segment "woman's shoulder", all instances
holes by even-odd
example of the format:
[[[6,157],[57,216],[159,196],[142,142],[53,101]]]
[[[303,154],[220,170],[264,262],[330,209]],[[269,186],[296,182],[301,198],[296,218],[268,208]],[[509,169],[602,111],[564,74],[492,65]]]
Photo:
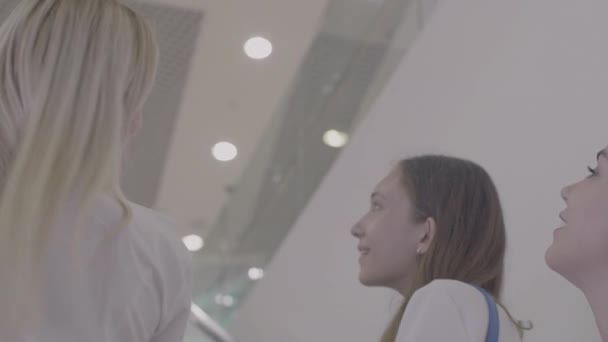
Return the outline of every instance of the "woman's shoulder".
[[[438,279],[417,290],[413,295],[407,309],[413,313],[423,310],[436,312],[428,316],[440,317],[452,324],[460,325],[463,330],[471,341],[484,340],[489,318],[488,306],[484,296],[480,290],[469,284],[455,280],[445,279]],[[500,341],[519,341],[517,330],[502,307],[498,307],[500,324]]]
[[[191,255],[187,250],[178,235],[178,226],[175,220],[162,213],[142,206],[134,203],[129,203],[133,215],[129,229],[131,233],[132,243],[133,248],[137,249],[136,254],[142,258],[147,259],[146,264],[154,268],[160,273],[159,277],[163,282],[162,286],[171,289],[171,291],[178,291],[184,287],[190,286],[191,276]]]
[[[190,256],[178,235],[178,223],[173,219],[165,214],[134,203],[129,203],[132,210],[133,217],[132,218],[131,227],[136,239],[140,240],[147,245],[153,245],[156,251],[162,254],[167,253],[173,255],[182,260],[189,260]],[[162,256],[167,257],[167,255]]]
[[[448,279],[437,279],[416,291],[413,295],[408,306],[433,305],[444,308],[451,307],[458,313],[463,322],[473,319],[481,322],[487,324],[487,304],[483,295],[478,289],[470,285],[460,281]]]
[[[485,300],[481,292],[474,287],[466,283],[457,280],[447,279],[437,279],[422,287],[415,292],[412,298],[416,297],[425,296],[445,295],[452,298],[473,298],[478,299],[478,303],[484,304]]]
[[[409,301],[400,326],[397,342],[427,341],[483,341],[488,322],[487,307],[483,295],[475,288],[459,281],[442,279],[433,281],[425,286],[418,289],[412,296]]]
[[[176,221],[169,216],[163,213],[129,201],[129,205],[132,211],[133,219],[135,224],[142,229],[152,230],[164,238],[173,238],[175,234],[175,230],[177,227]]]

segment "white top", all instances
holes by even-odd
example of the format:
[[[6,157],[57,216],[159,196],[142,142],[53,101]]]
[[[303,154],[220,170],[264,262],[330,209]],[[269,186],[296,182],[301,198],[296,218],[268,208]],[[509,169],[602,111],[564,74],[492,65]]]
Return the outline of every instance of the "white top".
[[[82,248],[75,249],[71,247],[73,242],[66,227],[59,225],[53,227],[44,265],[47,273],[43,274],[40,323],[20,335],[17,342],[182,342],[190,311],[191,299],[191,279],[190,256],[176,236],[173,223],[154,211],[132,204],[133,218],[129,226],[122,230],[115,230],[123,211],[115,201],[105,197],[97,201],[79,239]]]
[[[489,317],[487,303],[482,293],[477,289],[467,284],[453,280],[436,280],[414,292],[401,322],[396,342],[439,342],[443,341],[458,342],[485,342]],[[499,305],[498,310],[500,324],[499,333],[499,342],[521,342],[517,329],[505,312]]]

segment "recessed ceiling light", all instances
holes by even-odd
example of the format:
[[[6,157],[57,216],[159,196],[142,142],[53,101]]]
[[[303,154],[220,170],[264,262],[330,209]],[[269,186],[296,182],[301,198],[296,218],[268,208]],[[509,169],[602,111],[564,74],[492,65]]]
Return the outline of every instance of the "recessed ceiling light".
[[[235,300],[233,296],[229,295],[217,294],[215,298],[215,301],[218,305],[226,307],[230,307],[234,306],[235,302]]]
[[[260,59],[264,59],[268,57],[272,54],[273,49],[273,45],[268,39],[261,37],[253,37],[248,40],[244,45],[244,50],[247,56],[253,59],[259,60]]]
[[[262,279],[264,277],[264,273],[263,269],[257,268],[250,268],[248,272],[248,275],[250,279],[254,281]]]
[[[339,148],[344,147],[347,143],[349,138],[347,134],[343,132],[336,130],[331,129],[325,132],[323,136],[323,140],[325,144],[331,147],[335,148]]]
[[[226,161],[231,161],[236,158],[238,154],[238,150],[234,144],[227,142],[217,142],[212,149],[212,153],[215,159],[219,161],[228,162]]]
[[[194,252],[201,250],[204,246],[204,241],[202,237],[198,235],[194,234],[183,236],[182,240],[184,244],[189,251]]]

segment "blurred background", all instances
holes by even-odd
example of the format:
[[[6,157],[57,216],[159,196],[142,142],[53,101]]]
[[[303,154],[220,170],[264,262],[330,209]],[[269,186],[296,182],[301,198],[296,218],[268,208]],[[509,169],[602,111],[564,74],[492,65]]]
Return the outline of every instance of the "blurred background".
[[[520,320],[534,322],[535,329],[526,334],[525,341],[600,341],[590,312],[579,292],[545,267],[543,256],[563,205],[558,194],[562,186],[583,176],[598,150],[608,144],[608,66],[608,43],[608,3],[599,1],[530,0],[305,0],[147,0],[134,3],[152,22],[160,44],[161,60],[157,83],[146,106],[144,127],[129,153],[123,183],[129,199],[172,215],[181,224],[177,232],[193,255],[194,301],[186,342],[226,342],[377,341],[399,300],[387,290],[362,288],[357,281],[356,243],[349,235],[350,226],[366,209],[370,189],[400,158],[423,153],[445,153],[473,159],[487,168],[498,185],[507,218],[509,244],[503,301]],[[4,18],[19,0],[0,0],[0,18]]]

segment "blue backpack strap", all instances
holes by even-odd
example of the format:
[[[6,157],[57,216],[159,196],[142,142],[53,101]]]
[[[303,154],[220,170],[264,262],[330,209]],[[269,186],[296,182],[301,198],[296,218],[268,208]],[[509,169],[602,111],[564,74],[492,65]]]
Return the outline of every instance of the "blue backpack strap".
[[[477,287],[478,290],[483,294],[487,304],[489,313],[489,320],[487,333],[485,342],[498,342],[499,334],[499,320],[497,306],[492,296],[487,293],[484,289]]]

